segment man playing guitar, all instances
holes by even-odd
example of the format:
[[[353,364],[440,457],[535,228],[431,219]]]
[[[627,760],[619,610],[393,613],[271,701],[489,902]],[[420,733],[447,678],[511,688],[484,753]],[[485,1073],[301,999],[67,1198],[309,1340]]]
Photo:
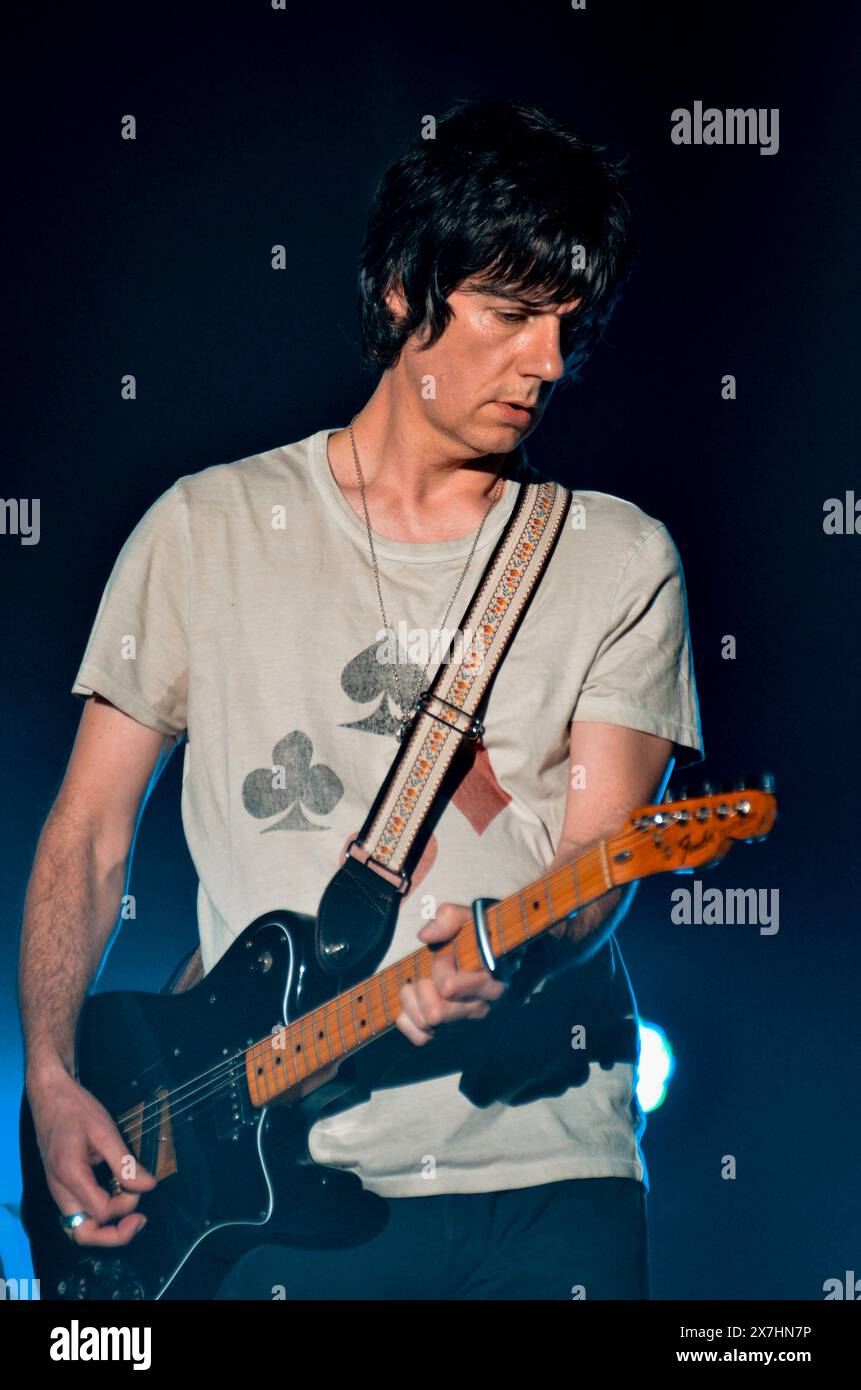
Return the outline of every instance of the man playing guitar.
[[[536,108],[500,103],[460,103],[386,172],[374,200],[360,266],[360,327],[364,359],[382,370],[376,389],[349,425],[180,479],[151,506],[122,549],[104,594],[73,690],[86,700],[65,777],[41,836],[25,904],[20,997],[27,1044],[26,1087],[51,1192],[76,1244],[110,1249],[132,1243],[143,1221],[136,1207],[155,1179],[140,1167],[129,1177],[126,1144],[104,1107],[75,1081],[75,1021],[116,925],[139,809],[176,745],[184,742],[182,821],[199,879],[198,916],[203,967],[208,972],[251,918],[278,903],[312,914],[390,765],[404,718],[440,662],[431,634],[453,628],[518,498],[518,484],[535,477],[522,450],[560,380],[574,377],[598,340],[632,264],[634,241],[622,170],[603,153]],[[386,960],[424,943],[449,943],[479,895],[512,893],[617,829],[634,806],[660,800],[675,762],[698,762],[702,749],[681,562],[664,525],[615,495],[579,491],[537,592],[494,681],[474,762],[442,814],[415,870]],[[414,1298],[647,1298],[643,1116],[636,1099],[636,1045],[609,1058],[586,1057],[575,1083],[473,1104],[450,1072],[375,1091],[368,1102],[316,1122],[309,1142],[314,1161],[354,1173],[390,1207],[387,1227],[354,1250],[300,1250],[262,1242],[231,1269],[219,1297]],[[570,954],[571,1029],[590,998],[608,1027],[637,1017],[614,932],[633,895],[618,888],[582,910],[595,930],[579,943],[564,919],[553,932]],[[449,1025],[486,1019],[507,986],[484,970],[461,970],[440,950],[431,977],[403,986],[397,1029],[429,1059]],[[115,1173],[111,1194],[94,1177],[99,1159]],[[394,660],[386,632],[400,634]]]

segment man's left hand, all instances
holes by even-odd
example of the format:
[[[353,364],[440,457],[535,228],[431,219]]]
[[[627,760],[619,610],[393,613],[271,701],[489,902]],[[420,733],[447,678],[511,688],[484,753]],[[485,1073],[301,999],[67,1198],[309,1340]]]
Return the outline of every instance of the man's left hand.
[[[432,1039],[435,1028],[441,1024],[462,1019],[480,1019],[486,1016],[491,1006],[505,991],[505,984],[484,970],[463,970],[457,968],[450,952],[439,952],[432,961],[431,976],[401,987],[400,996],[403,1008],[396,1020],[396,1025],[409,1040],[419,1047]],[[473,914],[465,905],[442,903],[435,918],[418,932],[419,939],[428,945],[451,940]]]

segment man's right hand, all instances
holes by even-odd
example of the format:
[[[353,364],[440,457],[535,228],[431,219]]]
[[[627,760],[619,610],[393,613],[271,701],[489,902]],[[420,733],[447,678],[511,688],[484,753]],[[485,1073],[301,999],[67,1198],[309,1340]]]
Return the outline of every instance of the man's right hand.
[[[68,1235],[76,1244],[108,1247],[128,1244],[146,1222],[145,1216],[136,1213],[140,1193],[153,1190],[157,1180],[132,1155],[108,1112],[93,1095],[80,1086],[62,1066],[56,1069],[27,1080],[27,1092],[48,1186],[62,1216],[84,1211],[88,1218]],[[126,1191],[112,1197],[97,1181],[93,1169],[103,1160]]]

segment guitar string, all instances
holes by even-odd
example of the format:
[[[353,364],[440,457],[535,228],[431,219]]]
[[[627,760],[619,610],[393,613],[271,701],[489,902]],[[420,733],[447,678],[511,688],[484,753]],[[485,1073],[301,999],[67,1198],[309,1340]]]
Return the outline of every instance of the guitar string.
[[[219,1091],[224,1088],[214,1088],[207,1096],[178,1112],[180,1118],[186,1126],[194,1123],[194,1136],[196,1142],[204,1135],[217,1129],[212,1112],[213,1107],[221,1098]],[[353,1052],[360,1051],[370,1043],[374,1041],[374,1037],[370,1037],[362,1042]],[[199,1123],[201,1119],[208,1121],[204,1126]],[[173,1118],[174,1112],[172,1112],[171,1123],[173,1128]],[[195,1114],[188,1113],[193,1110]]]
[[[124,1132],[133,1145],[140,1144],[152,1133],[161,1129],[163,1109],[172,1094],[174,1098],[169,1107],[170,1123],[186,1118],[190,1121],[204,1109],[213,1105],[232,1091],[245,1071],[245,1065],[240,1056],[212,1069],[211,1079],[183,1098],[186,1104],[181,1104],[176,1098],[184,1088],[177,1088],[174,1093],[167,1093],[158,1100],[150,1103],[147,1109],[157,1112],[150,1118],[141,1113],[129,1117],[130,1123],[125,1125]],[[388,1021],[384,1028],[372,1034],[356,1046],[349,1049],[349,1053],[354,1053],[394,1025]],[[313,1075],[313,1070],[300,1079],[295,1085]]]
[[[216,1093],[221,1094],[229,1091],[234,1084],[236,1071],[244,1072],[247,1052],[269,1040],[265,1038],[259,1040],[246,1051],[215,1065],[207,1071],[187,1081],[147,1103],[140,1110],[133,1108],[119,1117],[118,1123],[127,1122],[126,1129],[139,1140],[161,1127],[164,1107],[168,1103],[171,1115],[181,1116],[200,1103],[208,1100]],[[505,928],[501,918],[507,918],[509,926],[522,923],[523,914],[516,900],[511,907],[500,913],[495,924],[499,926],[500,936],[504,938]],[[350,1055],[393,1026],[393,1022],[386,1021],[384,1029],[376,1032],[356,1046],[348,1048],[342,1056]],[[377,976],[370,980],[360,982],[340,998],[342,1002],[358,991],[364,992]],[[313,1017],[316,1010],[285,1025],[287,1032]],[[300,1078],[294,1085],[298,1085],[316,1070],[322,1070],[331,1063],[331,1059]],[[322,1006],[323,1010],[336,1004],[335,999]],[[420,958],[425,955],[427,947],[414,954]],[[188,1103],[177,1109],[180,1098]],[[190,1094],[182,1095],[191,1087],[197,1087]],[[639,838],[642,832],[633,831],[634,838]],[[402,967],[404,961],[398,961],[395,968]],[[527,885],[523,893],[534,885]],[[145,1116],[147,1122],[140,1128]],[[594,854],[594,850],[586,853]]]
[[[127,1121],[127,1127],[139,1141],[161,1126],[161,1118],[164,1106],[168,1105],[171,1117],[180,1117],[201,1104],[207,1104],[236,1084],[235,1074],[245,1072],[245,1056],[267,1039],[259,1040],[248,1049],[232,1058],[216,1064],[212,1068],[196,1077],[192,1078],[144,1105],[140,1111],[133,1109],[122,1114],[117,1122],[120,1127]],[[525,887],[521,892],[511,896],[515,900],[510,908],[504,908],[503,904],[496,905],[496,922],[503,937],[505,921],[510,925],[522,923],[523,915],[519,905],[519,898],[528,894],[530,889],[537,891],[542,884],[546,884],[547,877]],[[620,848],[624,850],[627,844],[642,841],[643,829],[626,830],[614,837],[614,856]],[[379,977],[375,976],[370,980],[358,984],[339,999],[344,1000]],[[315,1011],[284,1025],[288,1031],[312,1017]],[[350,1055],[380,1034],[375,1033],[358,1046],[349,1048],[342,1056]],[[297,1085],[314,1074],[314,1070],[323,1070],[331,1061],[308,1073],[293,1084]],[[338,1003],[335,999],[321,1006],[323,1010]],[[180,1099],[189,1102],[180,1108],[175,1108]],[[587,905],[603,894],[597,894],[581,906]],[[601,846],[585,853],[594,855]],[[559,868],[571,868],[575,861]],[[387,1023],[383,1031],[387,1031],[393,1024]],[[146,1116],[146,1121],[138,1133],[138,1128]],[[153,1123],[148,1122],[153,1111],[152,1117]],[[404,962],[396,962],[399,967]]]
[[[190,1110],[205,1104],[209,1104],[236,1084],[236,1075],[238,1071],[244,1072],[245,1068],[244,1058],[247,1052],[213,1066],[200,1076],[193,1078],[145,1105],[140,1111],[131,1110],[120,1117],[120,1122],[125,1121],[131,1122],[126,1126],[139,1140],[161,1127],[161,1117],[165,1104],[169,1106],[171,1115],[180,1118]],[[523,915],[516,900],[520,898],[521,894],[517,894],[511,908],[499,913],[499,917],[509,919],[509,924],[521,923]],[[630,841],[642,839],[643,830],[636,830],[621,832],[618,837],[612,837],[620,843],[627,837]],[[285,1025],[288,1031],[314,1015],[312,1013]],[[530,888],[537,887],[546,880],[540,880],[534,885],[528,885],[521,893],[526,894]],[[180,1108],[175,1108],[180,1097],[189,1103]],[[371,982],[357,984],[349,994],[353,993]],[[375,1033],[365,1040],[360,1047],[373,1040],[380,1033]],[[148,1123],[148,1112],[159,1112],[153,1116],[154,1123]],[[313,1071],[298,1080],[295,1085],[313,1075]],[[321,1070],[332,1062],[324,1062],[321,1067],[313,1070]],[[498,921],[502,935],[504,935],[504,925]],[[251,1047],[258,1046],[267,1039],[261,1039]],[[348,1049],[349,1053],[357,1051],[358,1047]],[[196,1091],[189,1092],[189,1087],[196,1087]],[[384,1032],[393,1024],[387,1023]],[[344,995],[341,999],[346,999],[349,995]],[[327,1004],[334,1004],[334,999]]]
[[[173,1129],[176,1120],[184,1120],[187,1124],[198,1120],[203,1113],[211,1109],[214,1104],[221,1099],[222,1095],[231,1089],[235,1082],[229,1080],[213,1086],[202,1096],[180,1109],[171,1108],[170,1122]],[[131,1137],[136,1144],[143,1138],[160,1129],[160,1123],[148,1127],[141,1135],[132,1133]],[[375,1034],[351,1050],[355,1053],[374,1041]],[[129,1125],[124,1133],[126,1138],[130,1138],[129,1131],[134,1128]],[[203,1132],[196,1127],[196,1134]]]

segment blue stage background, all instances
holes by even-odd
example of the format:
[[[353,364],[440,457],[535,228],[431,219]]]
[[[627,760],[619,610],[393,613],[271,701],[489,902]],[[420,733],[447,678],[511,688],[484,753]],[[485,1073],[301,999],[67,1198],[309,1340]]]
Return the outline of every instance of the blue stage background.
[[[8,175],[11,294],[3,496],[41,498],[40,544],[0,536],[5,618],[0,1066],[0,1203],[13,1210],[20,1192],[16,1127],[23,1066],[14,982],[22,902],[37,837],[61,779],[82,706],[69,693],[103,586],[119,547],[150,503],[179,476],[346,423],[374,386],[356,351],[356,262],[374,181],[421,125],[460,96],[533,100],[634,158],[643,249],[629,290],[579,385],[559,392],[527,450],[535,464],[570,485],[623,495],[666,523],[683,557],[707,758],[688,785],[766,770],[775,774],[781,816],[768,843],[735,849],[707,885],[780,890],[780,932],[767,937],[751,926],[677,926],[670,921],[670,892],[689,878],[644,882],[619,936],[643,1016],[667,1030],[678,1064],[665,1104],[650,1117],[646,1136],[654,1297],[822,1299],[824,1281],[859,1267],[857,1052],[858,535],[825,535],[822,504],[861,484],[858,462],[858,21],[849,12],[770,3],[755,8],[592,5],[584,11],[543,3],[518,11],[523,29],[487,5],[355,8],[336,23],[326,10],[276,11],[237,4],[84,15],[39,6],[10,49],[8,92],[20,132]],[[118,935],[99,986],[159,988],[195,939],[195,875],[181,834],[180,754],[173,757],[145,812],[132,869],[137,915]],[[780,108],[780,149],[674,146],[669,139],[671,110],[700,100],[715,107]],[[119,120],[130,111],[139,120],[136,143],[119,140]],[[269,247],[288,246],[288,272],[269,269]],[[120,401],[119,380],[134,371],[138,400]],[[720,398],[724,373],[737,377],[737,400]],[[721,1180],[724,1154],[737,1156],[737,1179]],[[724,634],[737,637],[737,659],[721,658]],[[16,1229],[7,1211],[7,1261]]]

